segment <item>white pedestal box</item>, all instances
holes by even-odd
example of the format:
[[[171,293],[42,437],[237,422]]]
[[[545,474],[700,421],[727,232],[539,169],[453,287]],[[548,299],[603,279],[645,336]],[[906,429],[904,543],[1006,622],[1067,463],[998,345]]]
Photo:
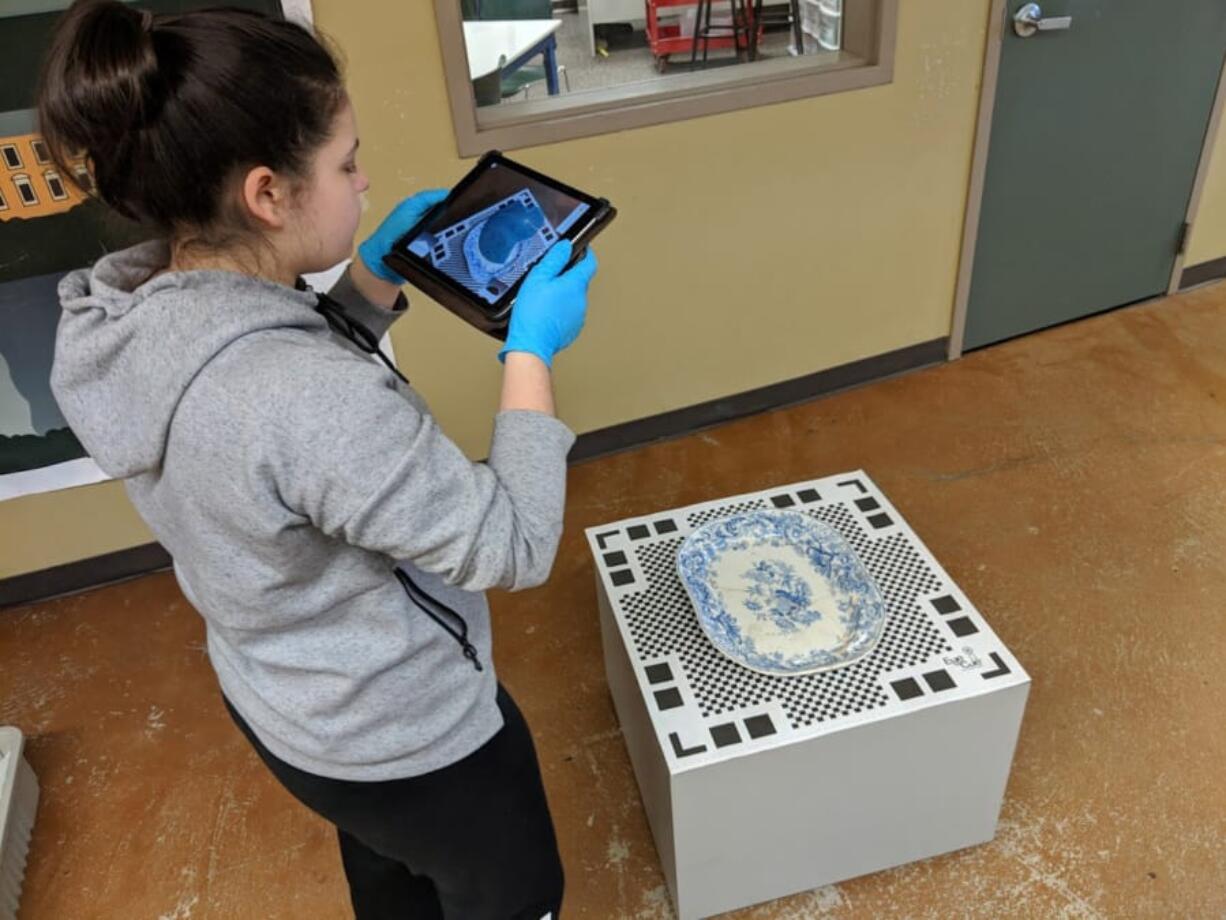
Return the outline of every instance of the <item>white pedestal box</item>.
[[[676,910],[681,920],[708,916],[987,841],[993,838],[1029,688],[1029,677],[866,474],[857,472],[733,497],[588,529],[587,535],[594,556],[607,679]],[[674,567],[677,548],[691,531],[711,519],[748,510],[779,508],[803,512],[834,526],[848,539],[874,578],[890,610],[883,636],[873,651],[852,665],[804,676],[776,677],[748,669],[721,655],[704,635]]]

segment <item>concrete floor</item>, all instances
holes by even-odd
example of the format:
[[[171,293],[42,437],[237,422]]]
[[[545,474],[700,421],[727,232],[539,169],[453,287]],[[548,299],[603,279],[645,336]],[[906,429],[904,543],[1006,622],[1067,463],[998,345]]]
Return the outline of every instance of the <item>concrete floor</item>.
[[[534,725],[569,878],[567,917],[654,919],[672,916],[666,890],[603,679],[592,572],[582,528],[656,510],[862,467],[876,480],[1029,671],[1034,682],[995,842],[743,911],[737,918],[1226,918],[1226,668],[1226,411],[1226,284],[1030,336],[941,367],[572,468],[567,532],[549,585],[521,595],[494,594],[498,668]],[[93,918],[340,918],[350,915],[332,832],[275,785],[226,718],[202,649],[202,625],[166,573],[92,592],[0,613],[0,723],[15,723],[29,734],[28,756],[45,790],[31,852],[22,920]]]

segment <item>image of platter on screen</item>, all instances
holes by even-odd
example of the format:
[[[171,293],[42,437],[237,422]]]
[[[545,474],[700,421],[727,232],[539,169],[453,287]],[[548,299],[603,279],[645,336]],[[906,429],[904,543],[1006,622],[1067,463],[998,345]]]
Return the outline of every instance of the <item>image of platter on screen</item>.
[[[504,163],[494,159],[476,181],[461,190],[408,244],[408,250],[491,306],[497,303],[526,273],[541,256],[591,210],[591,204],[536,179]]]

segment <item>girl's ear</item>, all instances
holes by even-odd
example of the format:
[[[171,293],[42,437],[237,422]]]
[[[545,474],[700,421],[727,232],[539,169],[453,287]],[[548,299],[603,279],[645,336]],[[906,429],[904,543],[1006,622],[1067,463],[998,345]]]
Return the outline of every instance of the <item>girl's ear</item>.
[[[247,211],[260,225],[269,229],[280,229],[284,227],[291,202],[290,197],[290,190],[282,178],[266,166],[257,166],[249,171],[244,178],[241,191],[243,203]]]

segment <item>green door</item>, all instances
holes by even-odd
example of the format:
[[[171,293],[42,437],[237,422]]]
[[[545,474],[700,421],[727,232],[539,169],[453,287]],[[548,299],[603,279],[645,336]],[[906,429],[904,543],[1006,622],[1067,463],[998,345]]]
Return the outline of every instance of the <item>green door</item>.
[[[991,25],[1004,31],[981,210],[966,319],[964,348],[972,348],[1163,293],[1168,287],[1226,49],[1226,3],[1221,0],[1047,0],[1040,5],[1045,27],[1024,38],[1016,34],[1014,18],[1027,3],[1007,0],[1004,21]]]

